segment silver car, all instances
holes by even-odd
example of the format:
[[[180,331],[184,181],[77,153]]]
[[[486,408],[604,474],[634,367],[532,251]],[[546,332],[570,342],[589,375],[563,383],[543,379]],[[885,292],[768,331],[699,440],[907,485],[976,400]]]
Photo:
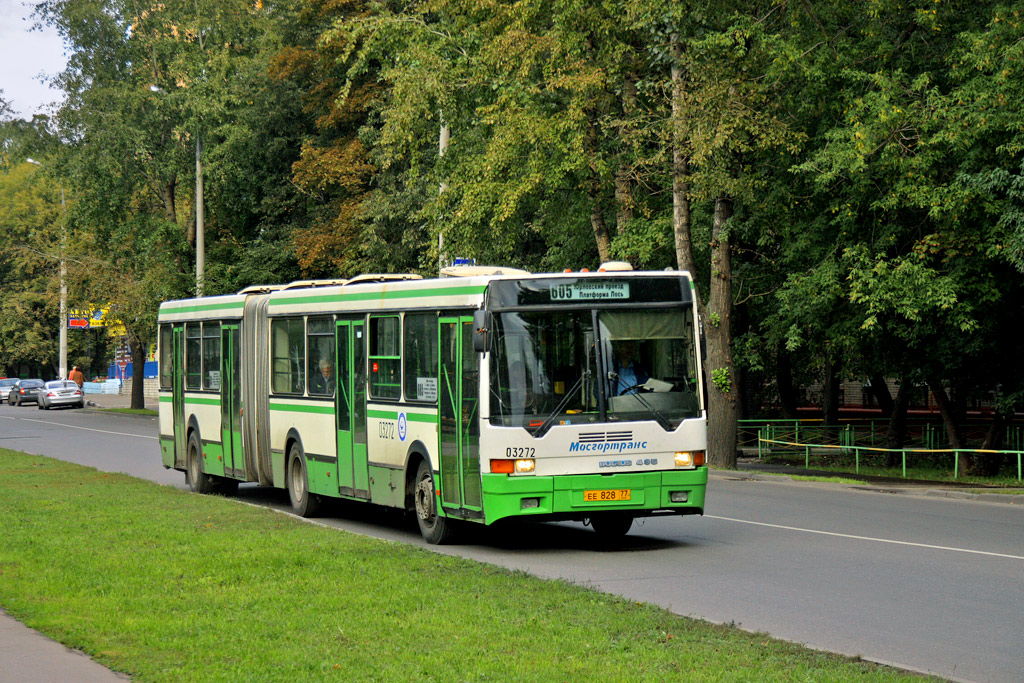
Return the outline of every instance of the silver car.
[[[18,378],[4,378],[0,380],[0,403],[9,399],[9,393],[13,386],[18,382]]]
[[[76,382],[68,380],[56,380],[45,383],[44,387],[38,389],[38,399],[37,404],[39,409],[48,409],[58,406],[67,406],[80,408],[84,407],[84,394]]]

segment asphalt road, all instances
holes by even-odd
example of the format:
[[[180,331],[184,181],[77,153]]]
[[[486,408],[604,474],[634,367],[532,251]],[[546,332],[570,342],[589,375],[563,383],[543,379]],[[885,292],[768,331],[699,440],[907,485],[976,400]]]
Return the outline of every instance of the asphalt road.
[[[603,548],[590,530],[573,523],[495,527],[474,532],[464,545],[434,549],[460,555],[550,578],[561,578],[714,622],[727,623],[816,647],[962,681],[1024,681],[1024,506],[874,492],[838,485],[744,480],[724,472],[712,475],[705,517],[646,520],[617,548]],[[182,473],[164,470],[159,460],[154,419],[79,411],[45,412],[0,405],[0,446],[56,457],[105,470],[122,472],[184,489]],[[398,514],[372,506],[340,504],[324,522],[340,528],[423,546],[414,524]],[[285,510],[288,500],[282,492],[243,485],[239,498]]]

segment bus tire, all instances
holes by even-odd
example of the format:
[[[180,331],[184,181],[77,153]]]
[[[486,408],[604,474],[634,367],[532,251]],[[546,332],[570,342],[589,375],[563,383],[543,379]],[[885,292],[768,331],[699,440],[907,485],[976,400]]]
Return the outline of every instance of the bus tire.
[[[428,543],[438,545],[449,543],[453,540],[455,535],[454,522],[438,514],[437,504],[433,477],[429,463],[425,460],[421,460],[418,466],[416,477],[414,481],[414,490],[413,494],[416,517],[421,534]]]
[[[214,490],[214,483],[212,477],[203,471],[202,450],[198,432],[194,431],[189,436],[186,454],[186,478],[190,491],[202,494],[211,494]]]
[[[304,454],[298,442],[294,442],[289,450],[288,465],[288,488],[289,496],[293,510],[298,515],[305,518],[317,516],[320,509],[320,499],[318,495],[310,492],[308,472]]]
[[[622,514],[610,513],[606,515],[594,516],[590,521],[592,527],[597,534],[603,538],[608,539],[620,538],[626,535],[632,526],[633,520],[633,516],[629,514]]]

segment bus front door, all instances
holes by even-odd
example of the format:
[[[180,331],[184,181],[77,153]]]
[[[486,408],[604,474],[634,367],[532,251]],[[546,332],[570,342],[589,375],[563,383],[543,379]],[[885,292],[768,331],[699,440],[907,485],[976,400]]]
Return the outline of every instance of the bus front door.
[[[369,476],[367,458],[366,358],[364,319],[353,320],[337,319],[336,330],[337,371],[335,407],[337,438],[337,477],[340,495],[369,498]]]
[[[245,460],[242,448],[242,439],[241,428],[242,410],[240,393],[239,360],[239,326],[235,324],[221,326],[221,368],[220,383],[222,415],[222,438],[225,475],[240,478],[245,478]]]
[[[174,441],[174,455],[175,465],[179,467],[185,467],[186,451],[186,442],[184,418],[184,378],[185,374],[184,361],[184,325],[178,324],[172,327],[172,371],[171,375],[172,389],[172,414]]]
[[[472,316],[442,317],[439,322],[439,366],[440,474],[441,502],[444,507],[478,513],[482,510],[479,447],[479,359],[473,347]]]

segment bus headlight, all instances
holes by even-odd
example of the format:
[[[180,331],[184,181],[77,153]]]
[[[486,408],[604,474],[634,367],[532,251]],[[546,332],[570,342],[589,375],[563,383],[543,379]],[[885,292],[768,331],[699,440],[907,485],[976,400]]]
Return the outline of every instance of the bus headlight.
[[[674,463],[677,468],[695,468],[703,466],[705,460],[703,451],[681,451],[674,454]]]
[[[531,459],[517,459],[515,462],[515,471],[520,474],[527,473],[533,473],[535,469],[535,460]]]

